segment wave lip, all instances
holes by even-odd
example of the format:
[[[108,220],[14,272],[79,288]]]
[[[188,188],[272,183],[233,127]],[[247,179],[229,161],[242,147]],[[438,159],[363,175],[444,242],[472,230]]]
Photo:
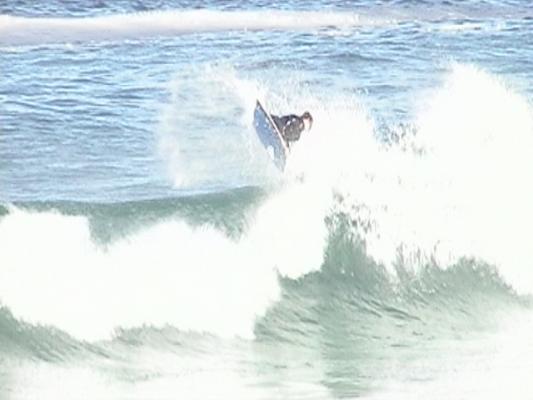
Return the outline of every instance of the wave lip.
[[[78,42],[123,39],[133,39],[154,36],[172,36],[181,34],[235,30],[257,31],[264,30],[304,30],[326,28],[348,28],[362,25],[363,22],[358,14],[346,12],[286,11],[226,11],[204,10],[179,10],[173,11],[139,13],[80,18],[31,18],[6,15],[0,16],[0,45],[22,45],[46,43]],[[364,24],[376,24],[377,22],[368,21]]]

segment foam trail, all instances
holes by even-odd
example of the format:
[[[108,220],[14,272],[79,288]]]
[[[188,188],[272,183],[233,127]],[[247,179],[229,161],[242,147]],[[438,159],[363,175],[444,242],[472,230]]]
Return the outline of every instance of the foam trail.
[[[154,12],[80,18],[30,18],[5,15],[0,16],[0,46],[13,45],[76,42],[129,39],[148,37],[172,36],[189,33],[234,30],[256,31],[261,30],[313,30],[327,27],[346,28],[382,23],[377,20],[362,21],[358,14],[343,12],[283,11],[249,11],[177,10],[176,11]]]

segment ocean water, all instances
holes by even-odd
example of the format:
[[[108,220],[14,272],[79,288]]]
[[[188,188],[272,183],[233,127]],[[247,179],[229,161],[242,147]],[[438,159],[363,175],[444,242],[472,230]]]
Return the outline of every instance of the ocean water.
[[[526,0],[413,1],[284,1],[41,1],[13,0],[0,3],[0,399],[533,399],[533,270],[531,235],[533,219],[533,10]],[[276,170],[254,133],[252,119],[256,98],[274,114],[311,112],[316,123],[293,147],[284,173]]]

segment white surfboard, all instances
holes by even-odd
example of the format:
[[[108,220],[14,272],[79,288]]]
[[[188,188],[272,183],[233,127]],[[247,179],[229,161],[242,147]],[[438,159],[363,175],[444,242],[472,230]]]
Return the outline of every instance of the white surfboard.
[[[254,126],[257,134],[261,142],[273,160],[276,166],[283,172],[285,165],[288,152],[288,148],[280,132],[272,120],[271,116],[267,113],[259,101],[257,99],[256,107],[254,111]]]

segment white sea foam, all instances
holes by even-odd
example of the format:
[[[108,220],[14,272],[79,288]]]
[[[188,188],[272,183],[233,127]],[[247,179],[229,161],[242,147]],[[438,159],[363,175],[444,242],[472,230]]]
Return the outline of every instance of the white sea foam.
[[[351,207],[363,205],[375,229],[364,234],[371,255],[389,266],[392,273],[400,248],[412,254],[434,259],[444,268],[461,257],[474,257],[495,265],[503,277],[518,291],[531,293],[533,289],[529,244],[530,231],[533,224],[533,191],[528,183],[533,180],[533,169],[530,162],[533,151],[533,116],[529,103],[497,78],[474,66],[452,65],[441,86],[429,93],[422,93],[418,100],[420,105],[412,124],[416,127],[416,134],[406,138],[398,145],[387,148],[370,139],[371,125],[356,127],[354,118],[342,113],[336,115],[341,121],[327,133],[335,144],[335,150],[328,151],[327,140],[303,167],[317,169],[315,165],[324,166],[330,179],[335,179],[331,186],[346,198],[347,209],[357,218],[361,208]],[[420,257],[414,257],[416,263],[420,264]]]
[[[247,267],[248,263],[242,260],[245,255],[237,251],[237,244],[210,228],[192,229],[180,222],[168,222],[147,230],[116,245],[107,251],[95,247],[91,242],[87,221],[83,218],[77,218],[48,213],[37,214],[15,211],[0,222],[0,241],[3,245],[1,260],[1,299],[17,316],[29,321],[54,325],[80,338],[93,339],[109,337],[114,328],[172,323],[185,330],[211,331],[223,335],[239,334],[246,336],[251,334],[257,306],[263,309],[277,294],[275,277]]]
[[[170,324],[183,330],[206,331],[222,336],[252,337],[255,321],[279,295],[278,274],[295,277],[321,266],[326,232],[321,201],[305,208],[292,207],[302,197],[309,197],[304,188],[292,188],[265,202],[251,222],[250,231],[239,241],[232,240],[219,231],[208,226],[193,228],[180,221],[165,221],[112,245],[107,250],[97,247],[92,241],[87,220],[83,217],[72,217],[50,212],[36,213],[14,209],[0,221],[0,284],[1,302],[9,307],[16,317],[34,323],[53,325],[79,338],[92,340],[110,337],[115,327],[137,327],[145,324],[157,326]]]

